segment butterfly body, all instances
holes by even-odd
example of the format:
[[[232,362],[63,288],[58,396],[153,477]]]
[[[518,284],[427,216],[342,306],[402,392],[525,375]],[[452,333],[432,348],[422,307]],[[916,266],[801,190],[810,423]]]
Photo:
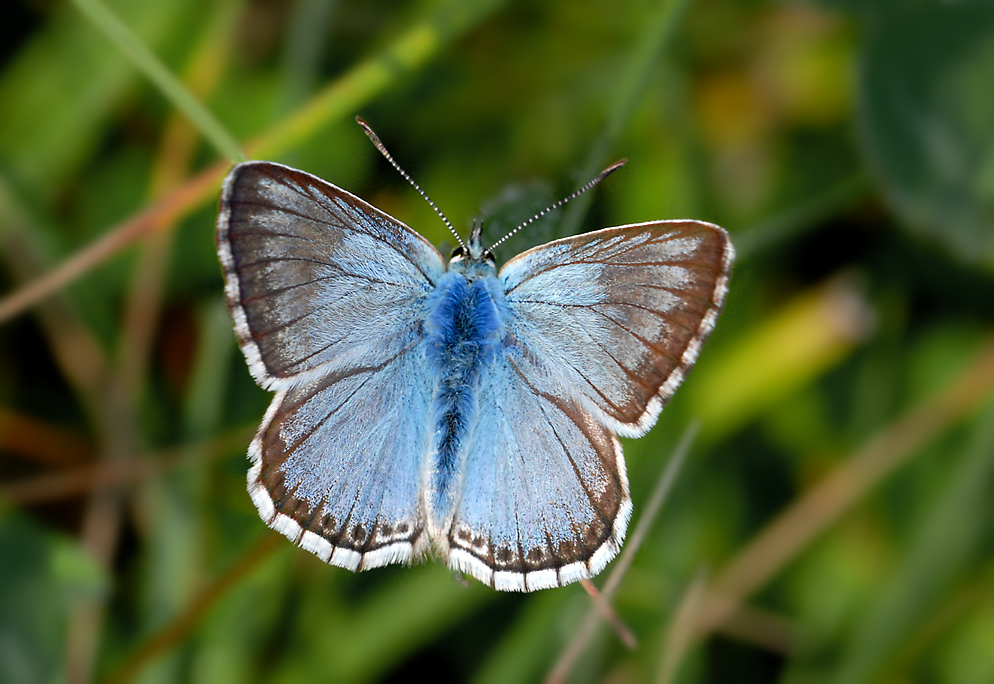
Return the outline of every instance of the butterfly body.
[[[497,356],[505,351],[507,308],[490,262],[489,272],[475,273],[481,265],[472,263],[473,270],[458,268],[447,271],[429,297],[425,327],[426,355],[431,375],[436,378],[431,405],[432,442],[426,457],[427,474],[426,501],[429,527],[436,539],[452,519],[454,496],[458,493],[465,462],[468,436],[472,429],[487,429],[478,425],[480,384]]]
[[[448,263],[427,241],[403,224],[347,192],[306,173],[268,162],[249,162],[235,166],[223,184],[216,239],[238,340],[255,380],[276,394],[249,451],[248,490],[266,524],[331,564],[355,571],[437,554],[451,567],[501,590],[531,590],[562,585],[597,574],[620,549],[632,507],[619,435],[644,435],[693,364],[723,302],[733,251],[723,229],[698,221],[663,221],[610,228],[552,242],[516,256],[498,271],[477,230]]]

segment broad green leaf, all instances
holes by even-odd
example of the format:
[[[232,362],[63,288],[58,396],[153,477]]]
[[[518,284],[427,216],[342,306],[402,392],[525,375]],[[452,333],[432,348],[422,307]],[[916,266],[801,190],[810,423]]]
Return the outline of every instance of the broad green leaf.
[[[866,153],[887,198],[908,228],[938,243],[964,261],[994,265],[994,86],[994,8],[985,5],[947,5],[878,16],[869,31],[862,55],[859,100],[860,126]]]

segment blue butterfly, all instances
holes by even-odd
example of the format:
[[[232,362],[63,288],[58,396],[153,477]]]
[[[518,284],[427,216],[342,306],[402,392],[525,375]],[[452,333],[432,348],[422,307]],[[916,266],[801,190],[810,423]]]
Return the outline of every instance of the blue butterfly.
[[[497,271],[492,251],[483,249],[478,225],[447,262],[430,243],[402,223],[346,191],[301,171],[267,161],[237,164],[224,181],[217,224],[217,244],[236,335],[255,381],[276,394],[249,449],[248,491],[265,523],[328,563],[356,571],[438,554],[454,569],[500,590],[526,591],[559,586],[596,575],[620,550],[632,507],[619,435],[636,438],[648,431],[696,359],[715,322],[725,295],[734,250],[724,229],[699,221],[660,221],[609,228],[548,243],[519,254]],[[367,126],[376,146],[396,165]]]

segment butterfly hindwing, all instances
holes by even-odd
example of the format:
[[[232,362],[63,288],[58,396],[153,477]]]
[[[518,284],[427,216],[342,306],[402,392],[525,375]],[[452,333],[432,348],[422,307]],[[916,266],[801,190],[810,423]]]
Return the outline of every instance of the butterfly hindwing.
[[[422,455],[427,448],[427,412],[431,386],[418,380],[425,377],[424,356],[419,340],[409,337],[409,348],[379,365],[339,371],[319,379],[279,391],[248,453],[253,463],[249,473],[249,491],[264,521],[327,562],[354,570],[410,560],[417,549],[424,526],[420,496]]]
[[[513,352],[491,365],[480,393],[488,399],[481,406],[476,428],[470,436],[462,493],[448,537],[449,565],[499,589],[524,591],[559,586],[597,574],[618,551],[632,510],[621,449],[615,436],[572,400],[541,393],[521,372],[521,356]]]
[[[700,347],[712,329],[724,299],[733,252],[726,233],[715,225],[696,221],[665,221],[609,228],[556,241],[525,252],[508,262],[500,272],[518,345],[526,351],[524,372],[549,394],[573,397],[596,411],[602,422],[614,432],[626,436],[640,436],[649,429],[696,359]]]
[[[425,297],[446,270],[441,255],[422,236],[355,196],[309,174],[270,162],[250,162],[237,165],[225,180],[219,210],[217,244],[226,280],[226,294],[235,322],[236,334],[255,379],[265,387],[274,389],[324,374],[323,364],[335,366],[373,364],[398,352],[396,332],[417,323],[422,317]]]

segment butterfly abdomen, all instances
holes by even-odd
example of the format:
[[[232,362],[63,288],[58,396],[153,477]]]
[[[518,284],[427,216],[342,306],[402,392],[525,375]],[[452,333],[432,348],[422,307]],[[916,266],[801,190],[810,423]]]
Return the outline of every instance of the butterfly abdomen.
[[[441,525],[443,520],[451,516],[452,501],[460,479],[467,436],[478,414],[478,395],[482,377],[503,345],[504,328],[495,298],[502,298],[495,277],[470,280],[460,273],[448,272],[429,299],[429,313],[425,325],[428,359],[437,379],[430,414],[432,426],[432,446],[428,462],[431,498],[428,502],[430,516]]]

